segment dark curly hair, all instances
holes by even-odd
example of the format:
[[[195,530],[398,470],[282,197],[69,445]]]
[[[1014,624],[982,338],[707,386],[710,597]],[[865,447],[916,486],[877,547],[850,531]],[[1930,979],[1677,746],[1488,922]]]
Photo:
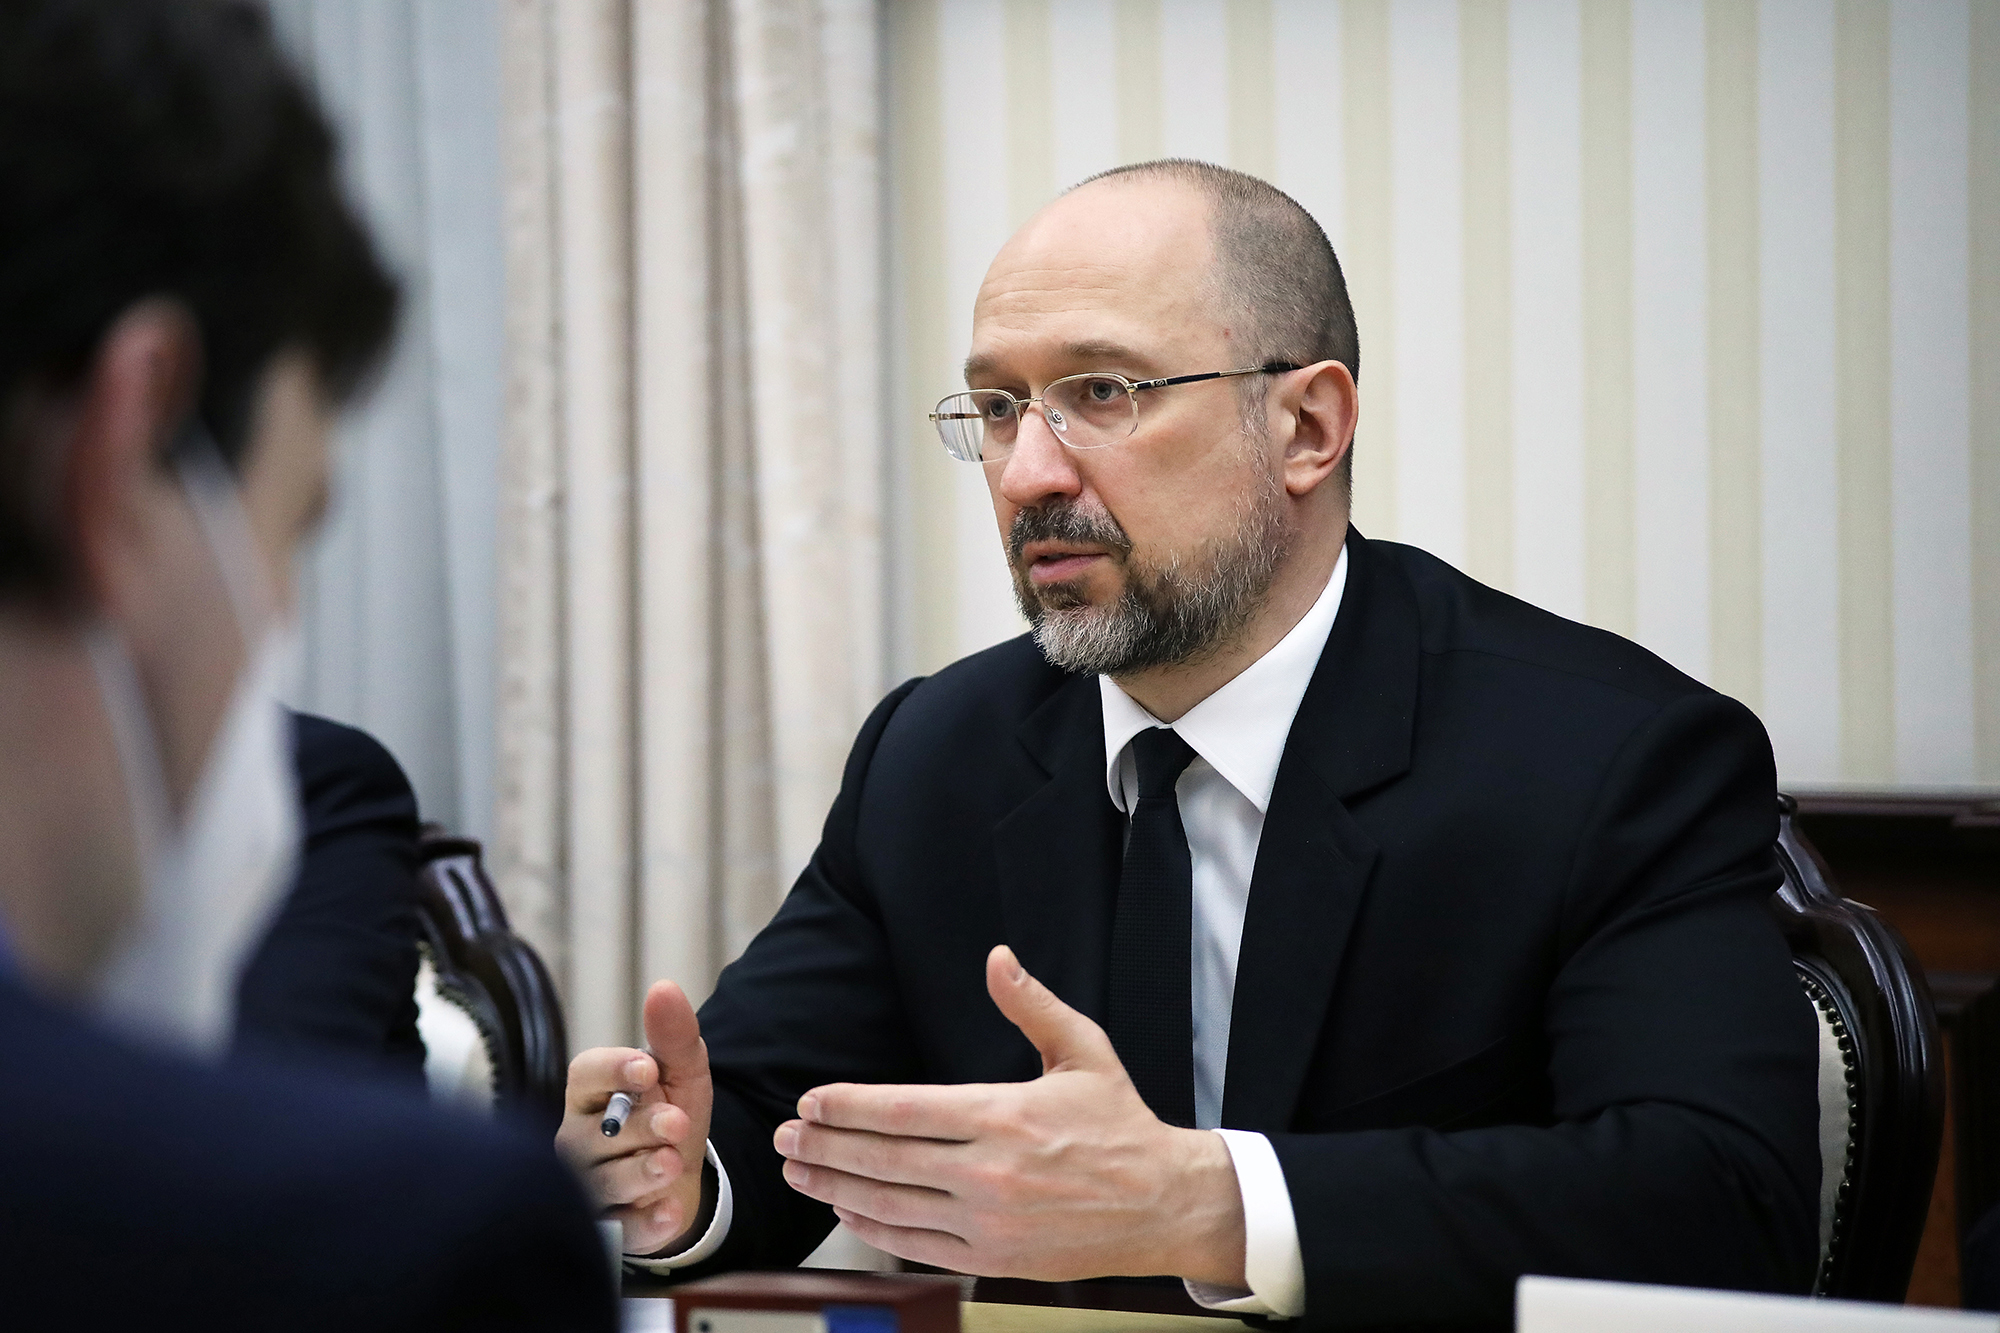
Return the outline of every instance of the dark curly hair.
[[[398,291],[337,184],[335,140],[312,95],[276,48],[262,6],[237,0],[5,0],[0,5],[0,595],[52,591],[65,581],[66,560],[35,481],[48,468],[18,425],[23,394],[64,391],[86,371],[104,334],[123,312],[148,297],[170,297],[185,305],[200,331],[204,369],[198,413],[232,465],[241,458],[260,375],[277,352],[295,347],[311,356],[323,387],[337,403],[353,394],[391,341]]]

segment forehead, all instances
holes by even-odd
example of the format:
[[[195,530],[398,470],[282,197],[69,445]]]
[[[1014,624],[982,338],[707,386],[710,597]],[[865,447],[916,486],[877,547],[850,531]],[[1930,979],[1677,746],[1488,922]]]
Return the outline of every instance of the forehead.
[[[1089,185],[1056,201],[1033,218],[1002,249],[990,267],[976,300],[968,372],[1069,373],[1054,362],[1083,360],[1104,347],[1129,348],[1147,360],[1168,363],[1216,350],[1230,339],[1209,292],[1212,253],[1206,201],[1190,187],[1171,181],[1125,182],[1115,179]]]

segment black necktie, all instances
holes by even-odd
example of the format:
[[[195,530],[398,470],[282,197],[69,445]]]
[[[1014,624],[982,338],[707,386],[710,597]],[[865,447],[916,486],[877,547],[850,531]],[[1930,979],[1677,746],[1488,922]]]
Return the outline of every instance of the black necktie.
[[[1152,1111],[1168,1124],[1194,1126],[1192,1046],[1191,950],[1192,883],[1190,853],[1175,794],[1176,781],[1194,757],[1194,750],[1172,729],[1152,728],[1138,733],[1131,742],[1139,778],[1139,798],[1132,811],[1112,929],[1106,1030],[1137,1089]]]

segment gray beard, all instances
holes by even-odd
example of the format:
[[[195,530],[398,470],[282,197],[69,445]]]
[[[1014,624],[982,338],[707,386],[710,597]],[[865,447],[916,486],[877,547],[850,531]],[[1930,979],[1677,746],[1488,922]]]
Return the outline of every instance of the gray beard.
[[[1288,547],[1282,486],[1276,477],[1260,468],[1256,485],[1232,534],[1202,551],[1157,566],[1135,558],[1129,538],[1105,509],[1080,509],[1068,500],[1018,512],[1009,535],[1009,552],[1017,602],[1047,660],[1073,673],[1122,676],[1157,667],[1193,665],[1222,651],[1237,639],[1263,604]],[[1125,567],[1125,588],[1111,605],[1092,605],[1066,584],[1037,589],[1029,582],[1019,554],[1028,542],[1047,539],[1102,545]]]

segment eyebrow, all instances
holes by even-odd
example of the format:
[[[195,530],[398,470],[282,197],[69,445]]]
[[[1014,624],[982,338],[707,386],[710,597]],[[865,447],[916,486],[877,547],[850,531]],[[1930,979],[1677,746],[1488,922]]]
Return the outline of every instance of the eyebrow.
[[[1146,355],[1126,345],[1108,340],[1088,339],[1061,344],[1056,350],[1059,357],[1072,362],[1121,365],[1134,369],[1151,369],[1153,363]],[[979,387],[975,380],[995,374],[996,361],[992,358],[973,355],[964,364],[964,375],[968,387]]]

